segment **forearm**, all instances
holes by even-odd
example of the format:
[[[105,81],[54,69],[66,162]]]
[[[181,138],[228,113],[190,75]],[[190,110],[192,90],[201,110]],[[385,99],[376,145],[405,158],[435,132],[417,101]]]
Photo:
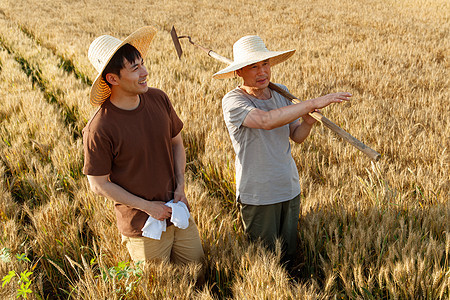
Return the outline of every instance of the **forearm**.
[[[185,194],[185,178],[186,156],[185,151],[181,134],[179,134],[173,138],[172,143],[172,148],[174,159],[174,168],[176,179],[176,187],[174,193],[174,202],[183,201],[190,211],[190,207]]]
[[[177,187],[182,186],[184,189],[185,179],[186,157],[185,151],[184,147],[182,143],[177,143],[173,145],[174,164],[174,168],[176,179],[176,183]]]
[[[317,98],[305,101],[295,104],[268,111],[264,111],[259,109],[254,109],[249,112],[243,123],[243,126],[251,128],[255,128],[269,130],[283,126],[292,122],[298,118],[304,116],[313,111],[327,106],[332,103],[339,103],[343,101],[348,101],[352,94],[344,93],[336,93],[334,94],[330,94]]]
[[[91,182],[91,188],[93,192],[97,194],[105,197],[116,202],[144,211],[147,209],[147,205],[146,205],[148,201],[133,194],[129,192],[120,186],[108,180],[103,182]]]
[[[165,203],[161,201],[149,201],[133,194],[129,192],[120,186],[116,184],[111,182],[108,175],[100,176],[89,176],[88,174],[88,178],[92,191],[98,194],[116,202],[129,206],[142,211],[150,215],[154,218],[159,220],[163,220],[169,218],[171,213],[171,208],[165,205]]]
[[[311,99],[303,102],[283,107],[273,110],[267,112],[265,117],[263,121],[265,125],[264,127],[269,130],[283,126],[292,122],[299,118],[299,117],[309,113],[315,109],[314,103]]]
[[[290,134],[290,138],[295,142],[298,143],[302,143],[309,135],[311,131],[313,125],[303,121],[300,125],[296,127],[294,131]]]

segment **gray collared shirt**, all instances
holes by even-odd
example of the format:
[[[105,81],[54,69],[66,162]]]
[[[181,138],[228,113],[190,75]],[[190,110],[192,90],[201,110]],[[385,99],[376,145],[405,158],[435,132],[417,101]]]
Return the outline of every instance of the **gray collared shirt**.
[[[222,101],[222,106],[224,117],[236,155],[235,165],[236,171],[236,193],[243,204],[258,205],[266,205],[278,203],[290,200],[300,194],[300,188],[298,172],[291,154],[291,148],[289,140],[290,129],[289,124],[270,130],[248,128],[242,125],[248,113],[255,108],[267,111],[293,104],[288,100],[271,89],[271,99],[261,100],[247,94],[237,87],[225,95]],[[283,89],[288,90],[285,86],[280,85]]]

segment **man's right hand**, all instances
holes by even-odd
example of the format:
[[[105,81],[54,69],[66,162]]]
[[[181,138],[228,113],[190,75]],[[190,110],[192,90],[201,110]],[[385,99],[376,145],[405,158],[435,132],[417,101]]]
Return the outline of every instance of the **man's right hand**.
[[[159,201],[146,201],[145,208],[143,209],[142,210],[154,218],[158,220],[162,221],[171,217],[172,209],[168,206],[165,205],[165,202]]]
[[[344,101],[350,101],[351,94],[346,92],[340,92],[338,93],[328,94],[314,99],[312,100],[316,109],[320,109],[325,107],[333,103],[340,103]]]

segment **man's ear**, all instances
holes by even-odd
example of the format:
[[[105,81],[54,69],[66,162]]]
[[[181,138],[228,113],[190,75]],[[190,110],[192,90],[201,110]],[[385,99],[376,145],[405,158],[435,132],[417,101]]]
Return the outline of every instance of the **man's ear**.
[[[118,75],[117,75],[113,73],[107,73],[105,77],[106,77],[107,82],[111,84],[112,85],[118,85]]]
[[[241,69],[239,69],[235,71],[237,76],[242,77],[241,74]]]

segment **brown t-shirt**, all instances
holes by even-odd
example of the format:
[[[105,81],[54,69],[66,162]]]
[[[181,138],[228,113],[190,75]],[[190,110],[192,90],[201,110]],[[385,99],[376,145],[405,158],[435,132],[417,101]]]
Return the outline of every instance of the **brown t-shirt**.
[[[181,131],[183,124],[175,112],[166,94],[161,90],[149,88],[148,92],[140,96],[140,105],[134,110],[128,111],[117,108],[107,99],[96,112],[83,130],[83,139],[85,159],[83,173],[87,175],[100,176],[109,174],[111,181],[133,194],[150,201],[168,201],[172,199],[176,183],[175,179],[172,146],[172,139]],[[131,237],[141,236],[141,229],[149,216],[144,212],[119,203],[115,203],[115,208],[118,229],[123,235]]]

